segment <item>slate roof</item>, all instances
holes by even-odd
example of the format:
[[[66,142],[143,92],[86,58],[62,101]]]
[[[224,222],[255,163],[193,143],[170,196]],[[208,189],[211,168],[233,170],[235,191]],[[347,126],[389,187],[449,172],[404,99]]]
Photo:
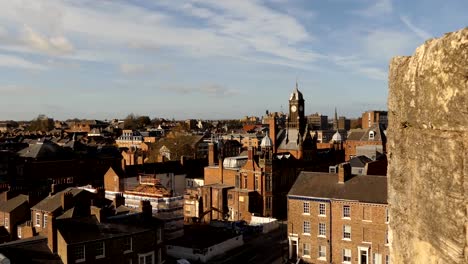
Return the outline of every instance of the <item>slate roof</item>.
[[[105,224],[98,221],[95,215],[85,216],[87,217],[62,219],[57,221],[57,230],[63,237],[67,244],[72,244],[95,240],[106,239],[125,236],[150,230],[149,228],[133,225],[126,225],[106,222]]]
[[[28,201],[28,197],[29,196],[20,194],[20,195],[17,196],[7,201],[0,203],[0,212],[8,212],[8,213],[12,211],[24,203],[27,203]]]
[[[56,195],[49,196],[44,199],[30,209],[49,212],[53,212],[60,208],[62,206],[61,201],[61,197],[62,193],[67,192],[71,192],[73,196],[74,197],[83,192],[87,192],[87,191],[83,189],[73,188],[70,187],[62,191],[55,194]]]
[[[63,263],[58,255],[52,253],[49,248],[47,244],[47,237],[41,236],[35,236],[35,237],[24,239],[18,240],[11,242],[0,244],[0,253],[10,259],[11,263],[38,263],[59,264]]]
[[[276,148],[280,149],[293,150],[297,150],[299,147],[298,140],[299,130],[294,128],[288,128],[290,129],[285,129],[279,136],[283,137],[278,147]]]
[[[351,130],[347,138],[347,140],[363,141],[386,141],[385,129],[384,125],[380,124],[374,124],[366,130],[362,129],[359,129]],[[369,137],[369,133],[370,131],[374,131],[374,139],[370,139]]]
[[[26,148],[19,151],[18,154],[20,157],[31,158],[46,158],[57,157],[60,155],[61,149],[58,145],[52,142],[48,141],[37,141],[37,142],[33,144]]]
[[[301,172],[287,196],[298,196],[316,198],[338,199],[351,200],[370,203],[387,204],[387,176],[365,175],[361,175],[355,176],[349,179],[342,184],[338,183],[338,174],[334,174],[318,172]]]
[[[363,155],[359,155],[361,156],[357,156],[349,160],[351,167],[365,167],[366,164],[372,161],[373,160]]]

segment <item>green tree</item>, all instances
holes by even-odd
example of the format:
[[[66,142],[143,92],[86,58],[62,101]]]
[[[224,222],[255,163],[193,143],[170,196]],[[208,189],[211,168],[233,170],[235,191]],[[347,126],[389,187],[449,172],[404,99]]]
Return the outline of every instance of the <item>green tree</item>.
[[[53,118],[49,118],[45,115],[44,114],[40,114],[37,118],[31,121],[29,128],[30,131],[49,131],[53,129],[54,129],[54,120]]]

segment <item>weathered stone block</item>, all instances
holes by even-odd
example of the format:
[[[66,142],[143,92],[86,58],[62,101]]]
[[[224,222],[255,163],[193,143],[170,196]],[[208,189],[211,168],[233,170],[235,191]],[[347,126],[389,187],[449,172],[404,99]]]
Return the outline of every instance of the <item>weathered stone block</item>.
[[[430,40],[418,48],[412,57],[396,57],[390,62],[389,85],[389,118],[388,141],[389,165],[388,169],[391,242],[391,252],[394,263],[466,263],[468,250],[467,216],[468,194],[468,27],[457,32],[446,34],[443,38]]]

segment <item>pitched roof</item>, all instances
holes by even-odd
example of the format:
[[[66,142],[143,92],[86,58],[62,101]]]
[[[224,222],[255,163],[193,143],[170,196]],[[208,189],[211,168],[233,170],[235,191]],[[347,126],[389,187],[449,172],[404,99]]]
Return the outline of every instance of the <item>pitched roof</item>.
[[[61,197],[62,193],[68,192],[72,193],[73,197],[75,197],[82,192],[87,192],[86,190],[75,188],[68,188],[64,190],[55,194],[56,195],[49,196],[44,199],[30,209],[49,212],[53,212],[60,208],[62,206],[61,201]]]
[[[11,199],[4,202],[0,203],[0,212],[10,212],[12,211],[24,203],[27,203],[28,201],[28,197],[29,196],[20,194],[20,195],[17,196]]]
[[[387,176],[363,175],[355,176],[349,179],[342,184],[338,183],[338,174],[334,174],[318,172],[301,172],[287,196],[299,196],[317,198],[319,198],[353,200],[363,202],[383,204],[387,204]]]
[[[11,263],[46,263],[48,264],[63,263],[58,255],[51,252],[47,244],[47,237],[39,236],[33,236],[35,237],[24,239],[18,240],[6,243],[0,244],[0,252],[5,256],[10,259]]]
[[[106,222],[107,223],[100,223],[97,219],[95,215],[78,218],[72,218],[62,219],[57,221],[57,228],[67,244],[71,244],[84,242],[92,240],[106,239],[125,236],[150,230],[151,229],[139,226],[119,224]]]
[[[349,160],[351,167],[363,167],[368,163],[372,161],[373,160],[363,155],[359,155],[361,156],[357,156]]]
[[[27,158],[52,158],[59,157],[62,151],[61,152],[61,147],[54,143],[50,141],[38,141],[34,144],[33,144],[26,148],[21,150],[18,152],[19,156]]]

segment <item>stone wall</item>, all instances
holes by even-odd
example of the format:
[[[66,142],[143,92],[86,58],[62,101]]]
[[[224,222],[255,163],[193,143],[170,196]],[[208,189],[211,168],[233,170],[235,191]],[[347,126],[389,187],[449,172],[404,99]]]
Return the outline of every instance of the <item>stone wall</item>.
[[[389,189],[391,255],[394,263],[468,263],[468,257],[468,139],[468,27],[457,32],[447,34],[441,38],[429,40],[417,49],[412,57],[396,57],[390,62],[389,85],[389,120],[388,139],[389,165],[388,169]]]

